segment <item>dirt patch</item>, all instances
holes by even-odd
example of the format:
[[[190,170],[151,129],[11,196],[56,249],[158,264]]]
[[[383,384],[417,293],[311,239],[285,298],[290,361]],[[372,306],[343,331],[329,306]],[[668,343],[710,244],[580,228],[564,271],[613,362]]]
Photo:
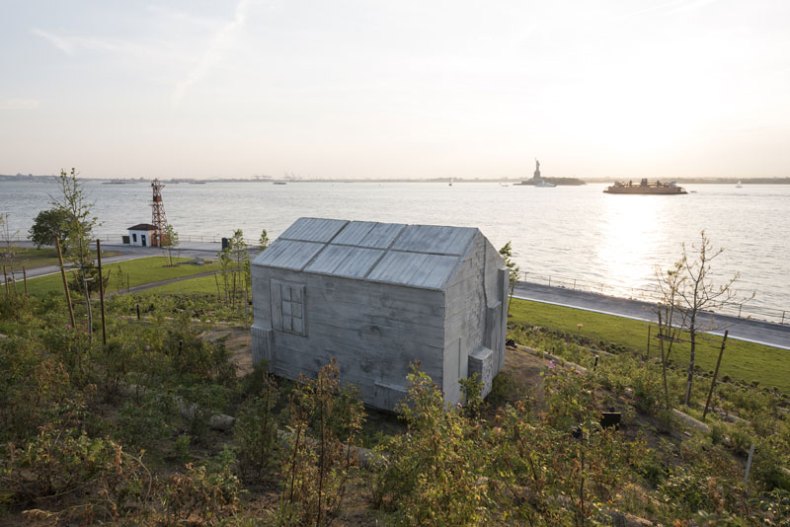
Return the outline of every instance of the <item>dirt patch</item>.
[[[507,347],[506,352],[505,363],[502,369],[494,381],[494,387],[488,399],[493,411],[504,405],[528,398],[533,402],[532,406],[537,409],[543,408],[544,404],[543,378],[541,374],[546,371],[549,362],[531,353],[524,347]]]
[[[217,343],[223,342],[231,356],[231,361],[236,366],[237,377],[242,377],[252,372],[253,370],[251,347],[251,334],[248,328],[229,327],[227,328],[217,328],[205,331],[200,334],[200,338],[208,342]]]

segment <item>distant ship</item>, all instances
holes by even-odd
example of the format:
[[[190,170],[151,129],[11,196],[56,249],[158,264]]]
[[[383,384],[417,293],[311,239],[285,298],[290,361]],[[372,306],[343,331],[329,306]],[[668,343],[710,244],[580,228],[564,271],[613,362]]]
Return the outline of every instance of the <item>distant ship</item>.
[[[658,195],[669,195],[688,194],[685,189],[675,184],[675,182],[663,183],[657,180],[653,185],[648,182],[647,178],[643,178],[638,185],[634,185],[632,181],[626,182],[616,182],[612,185],[606,188],[603,192],[613,194],[635,194]]]

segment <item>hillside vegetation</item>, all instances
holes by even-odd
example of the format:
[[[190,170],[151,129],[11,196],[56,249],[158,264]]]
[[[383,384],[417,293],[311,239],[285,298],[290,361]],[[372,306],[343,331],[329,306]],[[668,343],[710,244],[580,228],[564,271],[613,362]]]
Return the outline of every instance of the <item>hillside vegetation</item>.
[[[656,355],[645,356],[646,330],[590,319],[584,313],[554,312],[536,304],[514,303],[509,337],[516,341],[487,401],[480,400],[478,382],[465,382],[466,406],[446,409],[436,385],[415,366],[409,378],[409,397],[396,416],[366,411],[350,386],[340,384],[338,364],[326,364],[318,378],[287,383],[249,365],[249,310],[244,291],[224,288],[221,278],[201,277],[191,294],[116,294],[107,300],[107,344],[103,344],[95,297],[92,328],[88,326],[87,302],[73,289],[76,326],[72,328],[61,291],[0,294],[0,525],[214,525],[218,526],[289,525],[344,526],[623,525],[781,525],[790,515],[790,432],[785,394],[771,387],[772,371],[763,371],[759,386],[727,381],[716,388],[707,430],[686,427],[669,408],[681,407],[683,372],[669,371],[666,393]],[[163,258],[122,267],[136,282],[169,271]],[[708,389],[702,376],[687,413],[698,417]],[[620,413],[620,428],[601,426],[604,411]],[[755,448],[749,480],[744,482],[745,460],[752,444]]]

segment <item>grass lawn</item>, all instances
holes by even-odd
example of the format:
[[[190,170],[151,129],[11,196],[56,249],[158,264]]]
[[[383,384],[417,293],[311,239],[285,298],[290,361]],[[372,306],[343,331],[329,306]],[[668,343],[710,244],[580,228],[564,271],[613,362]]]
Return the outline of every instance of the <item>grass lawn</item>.
[[[15,270],[20,271],[23,267],[28,270],[40,267],[54,265],[58,265],[57,253],[55,248],[44,248],[38,249],[30,247],[15,247]],[[116,251],[102,251],[103,258],[114,256],[122,253]]]
[[[510,322],[534,325],[559,330],[598,341],[608,342],[643,352],[647,345],[648,323],[631,319],[542,303],[512,299]],[[719,375],[751,382],[757,382],[761,385],[777,387],[786,393],[790,392],[790,351],[734,339],[728,340]],[[722,338],[705,334],[698,337],[697,354],[697,364],[703,369],[713,371]],[[674,363],[680,365],[687,364],[689,353],[688,335],[684,333],[681,337],[682,342],[674,345],[671,358]],[[658,342],[655,338],[656,325],[651,323],[651,355],[658,355]]]
[[[216,262],[205,263],[201,266],[190,263],[193,259],[185,258],[174,258],[174,266],[170,267],[167,258],[155,256],[111,264],[102,267],[106,277],[109,272],[109,283],[107,291],[112,292],[126,289],[127,285],[131,287],[164,280],[188,276],[208,271],[218,270],[219,266]],[[56,274],[27,280],[29,294],[36,296],[42,296],[51,292],[62,293],[62,283],[60,274]]]
[[[215,277],[213,275],[204,277],[192,278],[183,280],[173,283],[145,290],[140,293],[144,295],[151,294],[217,294],[217,290]]]

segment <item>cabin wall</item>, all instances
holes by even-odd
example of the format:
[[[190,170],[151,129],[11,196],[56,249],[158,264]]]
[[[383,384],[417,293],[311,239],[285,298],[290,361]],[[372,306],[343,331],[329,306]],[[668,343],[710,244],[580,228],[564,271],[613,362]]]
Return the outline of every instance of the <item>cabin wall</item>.
[[[472,246],[460,265],[447,287],[447,313],[445,327],[445,355],[443,392],[447,401],[453,403],[462,402],[462,393],[459,380],[467,378],[468,374],[469,355],[481,346],[485,323],[485,292],[483,285],[485,254],[480,234],[473,239]]]
[[[267,359],[271,372],[293,380],[301,374],[313,377],[333,357],[337,359],[343,381],[357,385],[363,400],[371,406],[392,410],[405,393],[407,386],[406,376],[413,361],[420,361],[420,367],[441,386],[444,369],[442,357],[444,346],[444,295],[442,291],[420,289],[256,266],[252,266],[254,321],[252,330],[254,363]],[[300,305],[303,311],[301,321],[282,311],[299,311]],[[303,297],[301,302],[284,299],[290,295]]]
[[[485,281],[487,304],[487,317],[486,332],[483,344],[494,352],[494,376],[504,367],[505,350],[505,343],[507,331],[507,319],[509,296],[509,271],[506,267],[502,258],[497,249],[494,248],[488,240],[484,238],[486,261],[486,270]]]
[[[459,380],[466,378],[476,371],[482,376],[484,397],[491,391],[493,378],[501,368],[504,358],[504,342],[506,327],[506,288],[502,287],[504,261],[482,235],[478,233],[471,247],[446,289],[447,303],[447,313],[445,327],[445,356],[443,389],[446,400],[453,403],[462,401],[462,393]]]

